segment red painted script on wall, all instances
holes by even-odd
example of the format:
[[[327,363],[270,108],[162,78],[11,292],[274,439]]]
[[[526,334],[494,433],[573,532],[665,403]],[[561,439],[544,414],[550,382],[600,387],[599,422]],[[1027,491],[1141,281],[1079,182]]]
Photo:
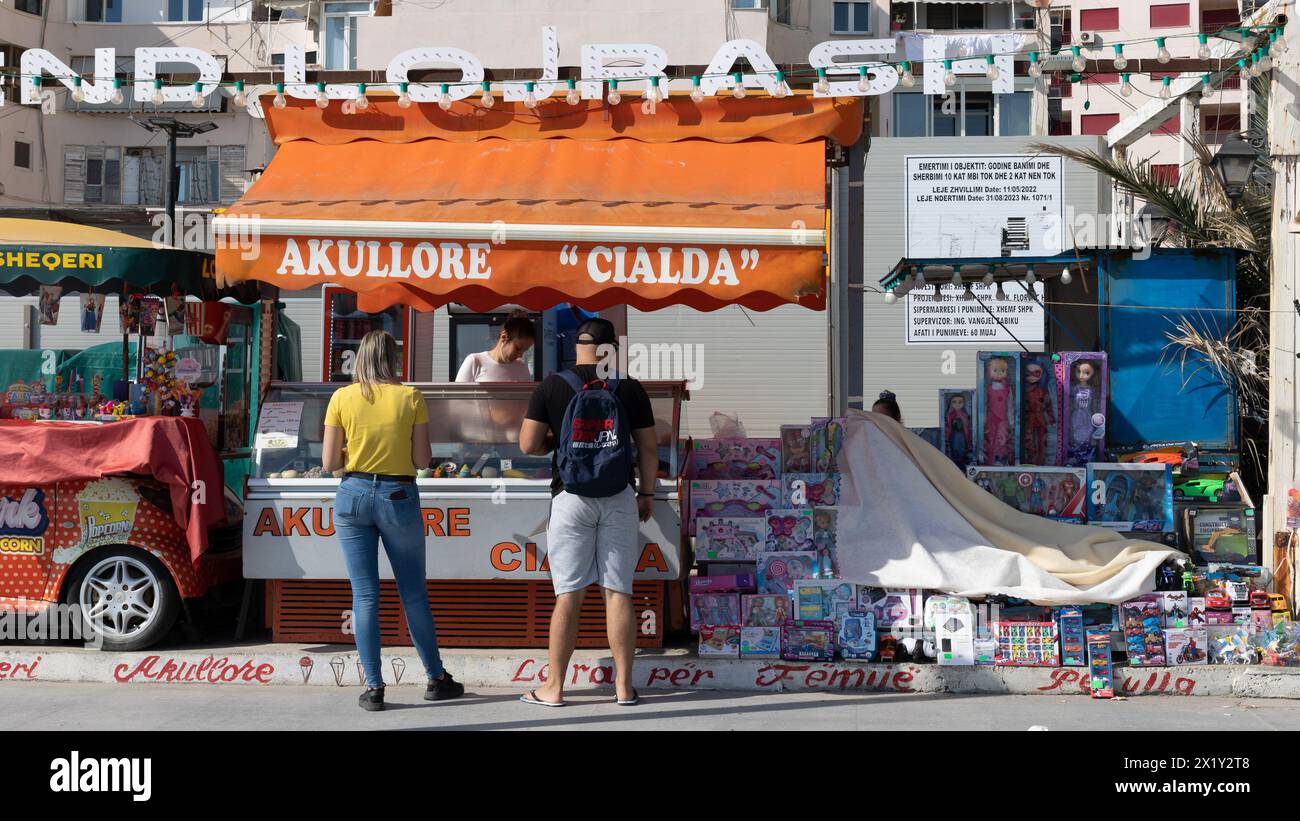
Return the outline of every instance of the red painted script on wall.
[[[224,657],[209,656],[196,663],[179,661],[173,658],[164,659],[156,654],[141,659],[134,667],[126,663],[117,665],[114,670],[114,678],[121,683],[136,681],[164,682],[231,683],[236,682],[270,684],[274,671],[274,666],[268,663],[255,664],[252,660],[246,660],[241,664]]]

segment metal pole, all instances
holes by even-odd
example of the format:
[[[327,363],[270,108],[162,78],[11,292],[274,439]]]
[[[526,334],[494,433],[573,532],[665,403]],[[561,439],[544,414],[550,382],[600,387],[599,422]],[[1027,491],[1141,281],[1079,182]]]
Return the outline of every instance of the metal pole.
[[[168,245],[175,247],[178,234],[175,221],[177,182],[177,127],[173,125],[166,128],[168,141],[167,151],[165,199],[167,226],[167,239]]]

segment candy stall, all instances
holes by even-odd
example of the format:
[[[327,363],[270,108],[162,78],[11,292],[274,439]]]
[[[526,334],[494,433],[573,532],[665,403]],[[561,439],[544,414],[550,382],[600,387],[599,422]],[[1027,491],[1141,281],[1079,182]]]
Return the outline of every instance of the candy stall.
[[[417,384],[427,403],[434,462],[417,479],[424,515],[430,600],[443,646],[544,647],[553,600],[546,564],[545,525],[549,514],[551,457],[527,456],[518,447],[519,431],[534,385],[530,383]],[[351,594],[343,557],[334,536],[333,501],[339,479],[321,471],[324,410],[337,385],[272,383],[257,426],[244,523],[244,571],[246,578],[267,580],[267,611],[275,641],[347,641]],[[639,616],[638,645],[661,646],[667,622],[668,583],[681,577],[681,525],[677,490],[680,405],[688,396],[681,382],[647,382],[660,449],[659,479],[654,516],[640,527],[641,551],[635,574],[634,605]],[[388,641],[408,642],[389,565],[381,554],[381,630]],[[604,620],[594,595],[582,615],[579,646],[604,642]]]

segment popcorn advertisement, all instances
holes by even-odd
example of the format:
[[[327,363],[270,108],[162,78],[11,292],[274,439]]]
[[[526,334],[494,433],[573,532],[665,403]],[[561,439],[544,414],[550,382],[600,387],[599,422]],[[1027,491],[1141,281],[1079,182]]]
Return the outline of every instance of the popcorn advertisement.
[[[77,500],[79,522],[82,534],[82,547],[86,549],[101,546],[121,543],[133,530],[139,503],[139,497],[134,487],[124,479],[104,478],[87,484],[78,495]]]

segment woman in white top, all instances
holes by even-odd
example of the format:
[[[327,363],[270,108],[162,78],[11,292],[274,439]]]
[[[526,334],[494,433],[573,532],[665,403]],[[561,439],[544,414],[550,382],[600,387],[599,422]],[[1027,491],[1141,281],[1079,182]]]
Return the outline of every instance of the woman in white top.
[[[535,333],[533,324],[525,312],[516,310],[510,314],[503,326],[495,346],[489,351],[471,354],[464,360],[456,377],[456,382],[534,382],[533,373],[523,358],[526,352],[533,346]]]

